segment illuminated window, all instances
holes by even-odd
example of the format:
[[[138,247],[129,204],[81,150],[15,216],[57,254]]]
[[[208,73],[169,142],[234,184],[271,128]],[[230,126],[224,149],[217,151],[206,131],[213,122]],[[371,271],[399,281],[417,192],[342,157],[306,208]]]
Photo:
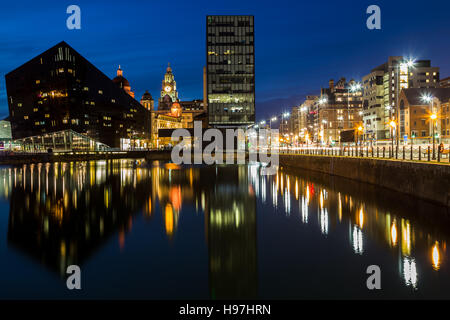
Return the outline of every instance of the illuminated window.
[[[38,108],[33,108],[33,112],[37,112],[38,110]]]
[[[103,91],[101,90],[98,91],[99,94],[103,94]]]
[[[25,120],[29,119],[29,118],[26,114],[24,117]]]
[[[18,103],[17,105],[18,107],[22,107],[22,103]]]
[[[40,84],[40,80],[36,80],[36,84]]]
[[[50,116],[50,114],[45,114],[45,118],[49,118]]]
[[[89,88],[87,87],[83,87],[83,91],[89,91]]]

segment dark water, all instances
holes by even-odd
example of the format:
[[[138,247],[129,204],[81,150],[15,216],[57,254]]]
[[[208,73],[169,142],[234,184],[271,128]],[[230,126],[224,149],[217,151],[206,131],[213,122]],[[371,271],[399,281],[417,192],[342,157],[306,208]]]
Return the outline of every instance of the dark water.
[[[237,166],[181,167],[157,162],[137,168],[128,160],[30,165],[0,168],[0,298],[148,298],[152,299],[177,298],[201,299],[246,298],[450,298],[450,270],[447,245],[450,233],[450,221],[447,209],[379,188],[329,176],[280,169],[278,175],[269,177],[259,176],[259,165]],[[82,272],[82,291],[69,291],[66,287],[66,267],[73,264],[80,265]],[[381,291],[369,291],[366,286],[366,267],[376,264],[381,268]]]

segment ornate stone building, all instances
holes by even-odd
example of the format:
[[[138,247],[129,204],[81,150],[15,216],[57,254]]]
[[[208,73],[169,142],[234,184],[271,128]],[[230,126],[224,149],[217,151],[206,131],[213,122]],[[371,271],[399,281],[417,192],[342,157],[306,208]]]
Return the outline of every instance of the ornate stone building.
[[[159,101],[158,110],[171,110],[172,103],[178,100],[178,94],[176,84],[172,70],[169,62],[162,84],[161,93]]]

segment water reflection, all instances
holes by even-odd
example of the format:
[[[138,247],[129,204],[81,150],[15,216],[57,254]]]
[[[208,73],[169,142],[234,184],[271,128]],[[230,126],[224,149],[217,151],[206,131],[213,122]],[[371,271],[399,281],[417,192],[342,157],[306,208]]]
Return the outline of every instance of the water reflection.
[[[122,251],[126,248],[127,236],[133,229],[133,222],[139,214],[150,220],[156,215],[161,215],[167,241],[172,242],[176,236],[184,204],[196,207],[197,214],[204,214],[206,240],[208,245],[210,296],[214,298],[229,298],[233,297],[254,298],[257,292],[256,227],[256,204],[255,187],[249,180],[248,167],[194,168],[181,168],[175,165],[156,162],[136,167],[133,161],[123,160],[28,165],[0,170],[0,196],[10,201],[8,244],[24,252],[64,277],[67,266],[73,264],[81,265],[100,248],[102,244],[117,234],[118,244]]]
[[[365,239],[377,242],[382,248],[385,244],[394,254],[398,255],[398,266],[399,274],[406,286],[415,289],[419,287],[419,270],[430,267],[436,272],[440,270],[446,258],[446,245],[448,237],[448,232],[445,226],[449,225],[447,208],[439,207],[414,199],[396,194],[386,197],[386,192],[381,193],[378,189],[373,186],[351,183],[324,175],[305,172],[297,170],[281,169],[275,177],[260,177],[260,184],[267,179],[272,193],[272,202],[274,209],[278,210],[277,205],[279,200],[283,201],[286,215],[291,215],[291,201],[294,197],[298,203],[301,224],[311,224],[311,214],[317,214],[317,221],[318,231],[325,236],[330,234],[340,224],[348,224],[348,237],[353,252],[357,255],[365,255]],[[421,256],[425,253],[428,258],[428,265],[418,266],[416,256]],[[257,177],[253,176],[251,181],[256,181]],[[297,179],[300,174],[303,179]],[[250,172],[255,175],[255,170]]]
[[[338,249],[360,259],[370,254],[372,263],[377,263],[373,248],[392,256],[390,263],[404,287],[419,290],[430,274],[441,274],[448,271],[446,264],[449,220],[445,209],[380,190],[372,186],[354,183],[318,174],[280,169],[275,176],[262,176],[258,164],[238,166],[202,166],[182,167],[160,162],[136,164],[129,160],[113,160],[72,163],[38,164],[0,169],[0,198],[10,202],[7,239],[10,247],[24,252],[63,277],[68,264],[82,265],[89,259],[95,260],[104,243],[114,241],[122,252],[133,248],[129,238],[139,224],[140,218],[147,222],[159,224],[163,241],[173,245],[188,240],[190,227],[188,213],[191,208],[204,224],[204,241],[207,247],[207,296],[213,298],[258,298],[263,280],[259,278],[261,266],[258,258],[267,248],[257,246],[261,239],[257,234],[258,224],[262,231],[273,230],[276,235],[287,233],[294,243],[301,234],[278,228],[278,224],[262,222],[261,215],[275,216],[278,221],[286,221],[317,233],[322,240],[329,243],[341,238],[346,247]],[[280,249],[279,254],[271,263],[289,265],[294,253]],[[177,252],[158,252],[163,255],[184,254]],[[296,273],[279,276],[291,278],[299,277]],[[258,203],[264,208],[257,213]],[[314,247],[317,243],[308,243],[304,245]],[[326,257],[320,257],[323,263],[327,264]],[[188,231],[182,238],[181,230]]]

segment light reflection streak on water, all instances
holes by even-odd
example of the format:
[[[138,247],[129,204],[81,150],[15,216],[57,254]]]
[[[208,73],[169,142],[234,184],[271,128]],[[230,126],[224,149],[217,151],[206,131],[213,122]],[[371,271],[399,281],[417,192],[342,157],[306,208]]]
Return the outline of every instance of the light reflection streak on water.
[[[349,223],[350,227],[349,235],[351,247],[356,255],[362,255],[368,247],[367,242],[372,240],[377,232],[381,234],[380,240],[399,255],[398,266],[405,285],[418,288],[419,270],[417,264],[422,261],[414,259],[419,230],[412,221],[393,212],[379,212],[378,220],[374,218],[375,210],[353,195],[337,192],[305,180],[279,172],[276,176],[260,176],[260,166],[249,166],[249,180],[254,188],[256,196],[266,203],[266,193],[272,191],[272,204],[275,209],[278,205],[278,192],[282,193],[283,204],[287,217],[298,208],[301,219],[295,218],[303,224],[314,222],[313,215],[317,214],[320,233],[326,235],[332,234],[335,220],[338,224]],[[22,188],[37,193],[36,198],[38,202],[50,207],[52,215],[42,218],[43,233],[48,234],[52,226],[51,219],[57,220],[59,225],[63,224],[64,215],[71,203],[75,210],[80,203],[79,197],[88,185],[104,186],[108,174],[106,162],[97,162],[95,166],[91,163],[73,163],[25,165],[21,167],[0,169],[2,185],[0,189],[0,197],[8,199],[13,188]],[[164,202],[161,208],[164,219],[164,229],[170,239],[177,231],[177,224],[181,209],[183,188],[174,184],[175,171],[156,166],[148,170],[126,166],[126,162],[120,162],[123,166],[120,170],[113,166],[113,172],[120,176],[121,196],[125,187],[130,186],[136,188],[141,180],[146,179],[151,175],[155,184],[151,194],[145,202],[145,212],[150,217],[154,209],[155,198]],[[422,238],[430,240],[426,243],[422,240],[421,245],[425,246],[429,263],[428,267],[438,271],[442,269],[442,264],[445,260],[445,240],[438,239],[432,234],[425,231]],[[113,191],[110,186],[102,188],[103,197],[99,199],[106,209],[110,210],[113,200]],[[242,225],[245,217],[239,205],[233,203],[232,222],[236,228]],[[201,204],[201,210],[206,211],[208,203],[203,190],[195,199],[194,203]],[[125,236],[131,226],[131,220],[120,233],[120,245],[125,247]],[[83,237],[89,238],[94,232],[90,224],[85,224]],[[197,180],[197,169],[190,169],[188,179],[190,184]],[[71,250],[65,242],[61,242],[60,249],[67,258]],[[105,230],[105,222],[103,217],[99,217],[98,230],[103,234]],[[71,185],[67,176],[75,176],[75,186]],[[24,201],[26,207],[31,210],[30,200],[27,196]],[[89,190],[85,191],[86,204],[93,200],[89,198]],[[291,188],[290,184],[295,182],[295,187]],[[217,221],[222,223],[220,214]],[[292,198],[299,202],[297,206]]]
[[[380,231],[387,230],[387,237],[384,238],[388,246],[393,249],[400,243],[399,259],[400,273],[406,285],[416,289],[418,286],[418,279],[419,277],[416,258],[412,257],[414,246],[414,230],[409,219],[399,217],[401,223],[398,224],[395,214],[379,212],[379,208],[366,208],[366,204],[353,196],[349,194],[343,194],[340,192],[336,192],[335,200],[337,204],[336,213],[337,222],[341,223],[349,219],[347,213],[354,212],[355,223],[350,223],[350,230],[349,235],[352,248],[355,254],[362,255],[365,251],[364,246],[365,230],[369,231],[368,238],[372,237],[372,233],[377,232],[373,228],[380,228]],[[289,187],[291,177],[287,174],[278,173],[276,177],[272,181],[272,190],[273,206],[277,208],[277,196],[279,191],[284,199],[286,213],[289,217],[292,208],[291,199],[291,195],[299,202],[298,207],[302,224],[308,224],[310,200],[315,198],[318,203],[318,208],[317,213],[320,232],[325,235],[329,234],[330,213],[327,203],[329,196],[327,189],[315,185],[307,181],[305,187],[300,188],[298,180],[295,180],[295,188],[291,191]],[[437,240],[429,248],[430,265],[436,271],[440,269],[442,260],[442,251]],[[279,189],[279,185],[282,186],[286,184],[284,191]],[[312,189],[319,190],[315,194],[311,194]]]

